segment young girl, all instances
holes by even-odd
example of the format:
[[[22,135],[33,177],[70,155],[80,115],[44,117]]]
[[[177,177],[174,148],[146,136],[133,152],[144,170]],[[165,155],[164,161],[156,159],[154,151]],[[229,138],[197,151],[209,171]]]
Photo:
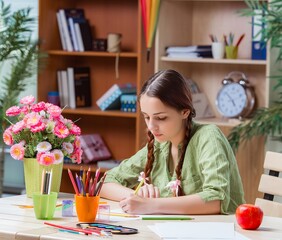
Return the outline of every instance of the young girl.
[[[125,160],[117,167],[108,172],[100,196],[113,200],[120,201],[120,206],[126,213],[141,214],[223,214],[234,213],[238,205],[244,203],[244,197],[242,184],[234,154],[228,142],[222,132],[214,125],[201,125],[191,121],[196,114],[192,104],[192,96],[187,81],[177,72],[173,70],[166,70],[158,72],[147,81],[142,88],[139,98],[140,107],[147,126],[148,144],[130,158]],[[135,194],[134,190],[138,184],[138,177],[144,184]]]

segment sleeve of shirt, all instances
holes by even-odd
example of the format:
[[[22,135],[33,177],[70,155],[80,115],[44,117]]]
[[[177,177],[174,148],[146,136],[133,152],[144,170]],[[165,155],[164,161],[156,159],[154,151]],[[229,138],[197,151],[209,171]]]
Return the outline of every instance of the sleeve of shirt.
[[[122,161],[119,166],[116,167],[108,171],[105,179],[105,183],[107,182],[118,183],[126,187],[131,188],[132,188],[138,184],[138,178],[140,174],[140,172],[144,171],[145,164],[147,159],[147,147],[144,147],[131,157]]]
[[[221,131],[218,128],[215,127],[205,130],[204,134],[199,138],[200,145],[199,154],[200,158],[199,159],[200,169],[203,175],[203,191],[197,194],[205,201],[218,200],[222,200],[221,207],[221,212],[226,213],[229,204],[230,198],[230,177],[232,169],[232,162],[236,162],[235,157],[231,149],[228,144],[227,140]]]

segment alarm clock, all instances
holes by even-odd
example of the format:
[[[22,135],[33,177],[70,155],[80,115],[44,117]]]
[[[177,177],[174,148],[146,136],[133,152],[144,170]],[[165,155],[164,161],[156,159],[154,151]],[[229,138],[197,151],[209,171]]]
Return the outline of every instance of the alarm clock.
[[[253,111],[255,107],[256,101],[255,93],[253,86],[251,86],[244,73],[240,72],[231,72],[226,76],[222,82],[222,87],[219,91],[217,95],[216,102],[216,106],[220,114],[225,117],[230,118],[242,117],[247,118]],[[240,74],[241,78],[236,82],[233,80],[232,76]]]

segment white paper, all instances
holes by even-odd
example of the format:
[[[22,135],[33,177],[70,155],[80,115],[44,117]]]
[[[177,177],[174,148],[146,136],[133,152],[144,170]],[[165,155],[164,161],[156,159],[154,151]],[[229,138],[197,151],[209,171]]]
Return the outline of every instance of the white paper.
[[[156,223],[155,225],[148,227],[152,230],[163,239],[191,239],[204,240],[208,239],[233,240],[235,239],[234,223],[212,222],[190,222],[184,221],[186,222],[174,222]]]

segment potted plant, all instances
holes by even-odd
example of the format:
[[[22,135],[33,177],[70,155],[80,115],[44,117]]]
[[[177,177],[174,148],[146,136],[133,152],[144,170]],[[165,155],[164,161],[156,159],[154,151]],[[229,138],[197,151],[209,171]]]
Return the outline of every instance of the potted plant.
[[[32,30],[36,23],[34,18],[30,17],[31,8],[22,9],[12,12],[10,5],[5,5],[3,0],[0,0],[0,135],[2,136],[4,129],[10,124],[5,119],[5,111],[11,106],[16,104],[19,94],[26,89],[26,88],[32,81],[31,77],[36,74],[38,67],[38,58],[44,55],[38,54],[38,43],[36,40],[32,40]],[[2,195],[3,187],[3,174],[5,151],[4,153],[5,148],[2,137],[0,139],[0,196]]]
[[[51,190],[58,193],[60,188],[62,169],[65,156],[74,163],[81,163],[81,157],[82,153],[79,136],[81,132],[80,128],[70,120],[62,116],[62,110],[59,106],[44,102],[34,103],[35,99],[33,96],[26,96],[20,100],[20,106],[12,106],[6,110],[6,114],[7,118],[16,117],[17,121],[14,120],[8,128],[3,132],[3,139],[6,145],[11,146],[10,151],[11,156],[16,160],[20,160],[24,161],[24,168],[26,191],[28,197],[32,197],[32,193],[40,190],[42,174],[44,170],[54,173],[51,186]]]
[[[239,144],[243,141],[248,140],[256,136],[269,136],[275,140],[282,141],[282,93],[281,89],[282,85],[282,75],[275,76],[269,76],[274,80],[278,80],[273,90],[278,91],[278,100],[274,101],[269,107],[262,107],[257,109],[251,119],[243,122],[237,126],[233,128],[228,137],[229,142],[234,150],[238,150]],[[256,0],[244,0],[247,4],[248,8],[243,10],[243,15],[248,16],[258,16],[260,20],[259,25],[264,25],[265,27],[261,29],[262,41],[270,43],[271,50],[278,50],[276,61],[281,67],[282,53],[282,0],[273,0],[269,3]],[[279,69],[280,74],[282,69],[280,66]]]

